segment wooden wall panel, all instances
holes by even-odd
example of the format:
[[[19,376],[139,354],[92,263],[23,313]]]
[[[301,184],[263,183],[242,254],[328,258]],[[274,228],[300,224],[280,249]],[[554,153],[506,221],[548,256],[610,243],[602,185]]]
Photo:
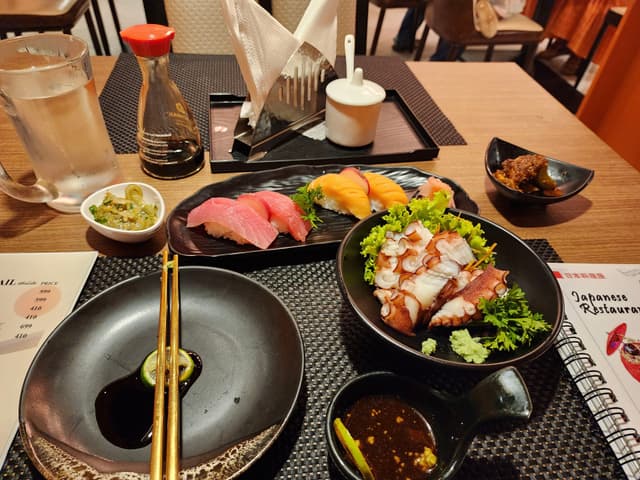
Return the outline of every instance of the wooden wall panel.
[[[577,117],[596,133],[618,153],[640,171],[640,0],[635,0],[628,9],[616,31],[612,42],[577,113]]]

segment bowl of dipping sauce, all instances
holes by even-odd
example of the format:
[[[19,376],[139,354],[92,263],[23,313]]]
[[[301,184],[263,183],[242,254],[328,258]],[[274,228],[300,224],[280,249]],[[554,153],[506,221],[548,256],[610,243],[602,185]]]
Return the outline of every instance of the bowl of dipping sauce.
[[[83,201],[80,211],[87,223],[100,234],[116,241],[127,243],[138,243],[150,239],[162,226],[165,213],[165,205],[161,194],[152,186],[138,182],[128,182],[108,186],[96,191]]]
[[[592,170],[555,159],[526,149],[498,138],[493,138],[486,151],[485,158],[485,171],[499,194],[517,203],[542,205],[560,202],[572,197],[584,189],[593,179],[594,174]]]
[[[349,381],[340,388],[329,405],[325,423],[325,431],[330,459],[346,480],[400,480],[451,479],[462,464],[478,428],[485,422],[507,418],[526,420],[530,418],[533,407],[526,385],[516,367],[506,367],[487,376],[468,392],[459,396],[452,396],[409,377],[401,376],[391,372],[373,372],[359,376]]]

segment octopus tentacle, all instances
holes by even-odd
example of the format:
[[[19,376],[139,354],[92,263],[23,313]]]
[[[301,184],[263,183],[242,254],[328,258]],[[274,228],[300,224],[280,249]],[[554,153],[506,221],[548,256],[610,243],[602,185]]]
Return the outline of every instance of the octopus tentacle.
[[[462,290],[477,274],[465,271],[464,267],[475,259],[468,243],[457,232],[441,232],[434,235],[419,222],[414,222],[407,227],[403,233],[388,234],[377,260],[377,272],[375,278],[376,289],[374,294],[381,303],[381,318],[387,325],[410,336],[418,325],[429,322],[432,313],[438,310],[451,295]]]
[[[452,298],[445,303],[431,318],[428,325],[429,328],[441,326],[453,327],[462,325],[468,323],[479,316],[480,312],[478,306],[481,298],[488,300],[492,300],[503,294],[507,290],[506,279],[509,272],[505,270],[501,270],[489,265],[484,271],[469,283]]]

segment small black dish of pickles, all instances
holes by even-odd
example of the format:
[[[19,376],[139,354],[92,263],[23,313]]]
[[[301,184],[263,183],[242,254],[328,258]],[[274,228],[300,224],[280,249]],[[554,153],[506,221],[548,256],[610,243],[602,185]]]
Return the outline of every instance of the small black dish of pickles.
[[[523,148],[496,137],[491,140],[485,154],[485,169],[489,178],[499,193],[515,203],[526,204],[544,205],[560,202],[573,196],[581,191],[590,183],[594,176],[594,171],[589,169],[558,160]],[[509,178],[509,171],[505,167],[504,161],[517,159],[532,160],[526,168],[528,172],[521,175],[515,179]],[[533,163],[538,163],[540,168],[534,168]]]

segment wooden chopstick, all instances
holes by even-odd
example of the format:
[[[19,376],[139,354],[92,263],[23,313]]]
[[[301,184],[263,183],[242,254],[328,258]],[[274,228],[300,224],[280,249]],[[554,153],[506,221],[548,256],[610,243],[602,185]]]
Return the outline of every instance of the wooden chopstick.
[[[172,278],[172,291],[170,325],[170,355],[171,353],[169,384],[169,397],[167,427],[167,453],[166,480],[177,480],[179,471],[179,411],[180,407],[179,386],[179,374],[178,370],[179,362],[179,353],[178,351],[180,343],[179,338],[179,286],[178,255],[173,255]]]
[[[160,310],[158,324],[156,379],[154,398],[151,456],[150,465],[150,476],[151,480],[161,480],[163,475],[164,437],[164,403],[165,389],[164,391],[165,378],[166,326],[167,304],[168,266],[168,253],[165,249],[163,252],[163,258],[161,276],[161,291]]]
[[[169,271],[168,253],[165,249],[163,253],[163,259],[161,277],[161,295],[158,328],[156,382],[154,394],[154,405],[150,467],[150,480],[163,480],[163,462],[166,470],[166,480],[177,480],[179,472],[179,383],[178,369],[179,329],[179,289],[178,256],[174,255],[171,267],[172,272],[170,308],[170,326],[169,330],[170,338],[170,362],[166,438],[165,433],[164,409],[165,401],[165,378],[168,296],[167,292]],[[166,439],[166,464],[164,453]]]

